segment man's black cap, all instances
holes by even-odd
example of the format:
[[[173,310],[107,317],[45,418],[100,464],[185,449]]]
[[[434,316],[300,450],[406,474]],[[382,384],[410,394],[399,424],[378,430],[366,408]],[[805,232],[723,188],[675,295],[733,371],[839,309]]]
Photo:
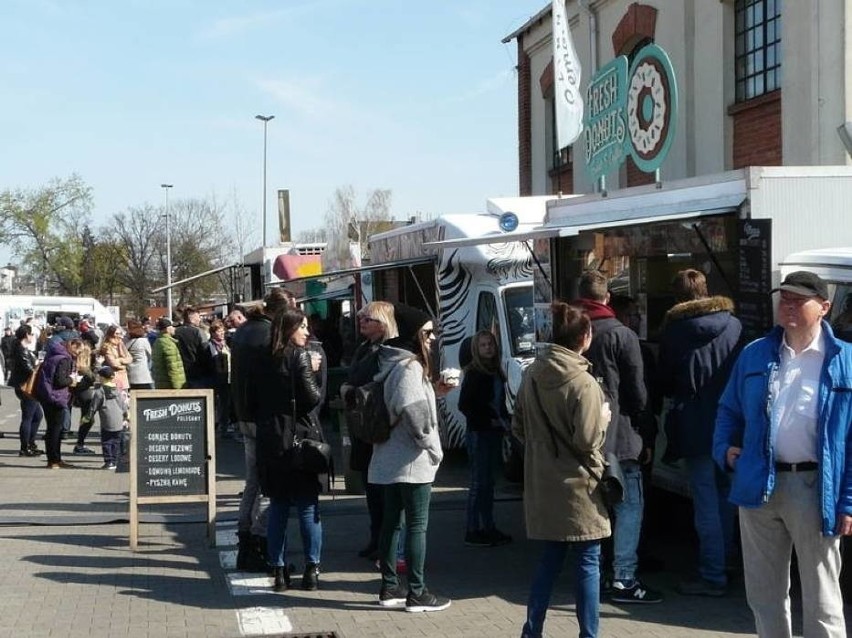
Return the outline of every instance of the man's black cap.
[[[788,275],[782,282],[780,286],[771,292],[784,291],[807,297],[818,297],[824,300],[829,300],[828,286],[825,281],[816,274],[808,271],[796,271]]]

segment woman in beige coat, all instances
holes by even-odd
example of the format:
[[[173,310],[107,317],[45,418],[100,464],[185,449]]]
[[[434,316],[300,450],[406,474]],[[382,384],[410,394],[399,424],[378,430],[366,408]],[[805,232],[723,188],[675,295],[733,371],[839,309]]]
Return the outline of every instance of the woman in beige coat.
[[[512,427],[514,435],[524,444],[524,505],[528,538],[543,541],[543,552],[531,586],[522,638],[540,637],[555,580],[561,571],[566,554],[571,550],[575,561],[575,598],[581,638],[596,638],[599,621],[599,579],[600,541],[610,535],[610,521],[596,482],[576,459],[577,455],[598,474],[603,470],[603,447],[609,412],[601,388],[589,372],[590,364],[581,354],[588,349],[592,334],[590,320],[584,312],[565,303],[557,302],[552,305],[553,323],[553,342],[542,349],[525,373],[518,393]]]

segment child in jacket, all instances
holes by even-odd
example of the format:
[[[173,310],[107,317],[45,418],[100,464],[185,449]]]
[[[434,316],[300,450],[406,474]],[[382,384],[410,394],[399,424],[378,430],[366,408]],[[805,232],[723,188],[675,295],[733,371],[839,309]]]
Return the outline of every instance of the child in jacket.
[[[119,390],[115,383],[115,372],[108,366],[103,366],[98,371],[100,385],[95,386],[92,399],[88,409],[82,420],[91,424],[95,414],[99,416],[100,428],[100,434],[104,460],[103,469],[116,470],[120,451],[122,433],[127,417],[128,408],[123,391]]]

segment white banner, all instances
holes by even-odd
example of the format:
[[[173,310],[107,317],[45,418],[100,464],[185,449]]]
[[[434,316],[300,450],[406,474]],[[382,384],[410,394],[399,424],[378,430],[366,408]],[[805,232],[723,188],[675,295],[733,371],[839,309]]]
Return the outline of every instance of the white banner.
[[[570,145],[578,138],[583,128],[583,100],[580,92],[581,66],[570,33],[566,11],[565,0],[552,0],[552,30],[555,114],[558,146],[559,150]]]

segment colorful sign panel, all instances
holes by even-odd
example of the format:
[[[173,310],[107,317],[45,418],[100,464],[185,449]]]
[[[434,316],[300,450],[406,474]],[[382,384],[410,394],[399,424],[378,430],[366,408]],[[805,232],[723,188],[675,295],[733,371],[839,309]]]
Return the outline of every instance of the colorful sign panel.
[[[642,48],[636,55],[628,72],[627,57],[620,56],[600,69],[592,79],[586,93],[587,112],[585,121],[586,165],[589,175],[595,180],[616,169],[629,154],[639,169],[645,172],[653,172],[659,168],[669,152],[674,137],[678,98],[676,80],[670,60],[665,51],[656,45],[651,44]]]

